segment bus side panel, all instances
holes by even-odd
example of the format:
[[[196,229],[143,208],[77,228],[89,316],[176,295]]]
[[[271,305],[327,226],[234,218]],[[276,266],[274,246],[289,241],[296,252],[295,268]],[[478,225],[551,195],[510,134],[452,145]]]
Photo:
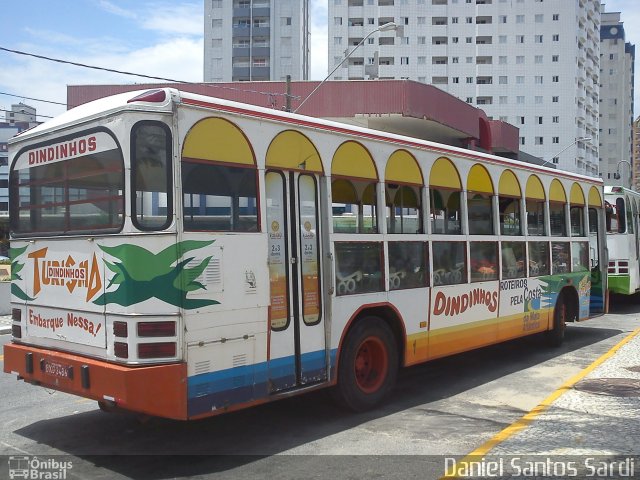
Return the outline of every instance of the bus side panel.
[[[188,367],[188,417],[198,416],[267,397],[269,393],[267,364],[269,285],[268,269],[264,254],[267,250],[267,235],[259,233],[225,234],[190,232],[184,234],[184,241],[206,241],[210,244],[192,253],[188,267],[205,266],[199,276],[193,279],[204,287],[189,294],[189,298],[200,303],[194,308],[184,308],[183,314],[185,325],[185,344]]]
[[[433,288],[431,297],[429,335],[429,358],[436,358],[496,343],[498,331],[499,282],[494,281],[469,284],[453,285]]]
[[[498,333],[499,341],[507,340],[542,331],[547,330],[549,326],[549,319],[553,309],[555,294],[549,287],[553,277],[544,276],[516,279],[504,280],[500,282],[500,313]]]

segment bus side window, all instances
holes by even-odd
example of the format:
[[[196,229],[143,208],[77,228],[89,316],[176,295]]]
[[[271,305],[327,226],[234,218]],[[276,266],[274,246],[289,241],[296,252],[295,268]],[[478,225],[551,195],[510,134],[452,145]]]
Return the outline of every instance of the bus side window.
[[[332,182],[332,212],[334,233],[378,233],[377,218],[376,183],[370,180],[348,179],[337,179]]]
[[[437,286],[467,283],[466,242],[442,242],[432,242],[433,256],[433,285]]]
[[[550,201],[549,204],[550,218],[551,232],[551,236],[556,236],[561,237],[566,236],[567,232],[566,227],[565,204],[560,202]]]
[[[462,233],[461,227],[462,223],[461,220],[460,191],[445,189],[440,189],[431,187],[429,191],[430,199],[430,208],[431,228],[433,234],[441,234],[458,235]]]
[[[384,291],[382,260],[383,256],[382,242],[335,242],[336,270],[336,292],[337,296]]]
[[[390,290],[416,288],[428,286],[429,279],[428,270],[428,246],[427,242],[394,241],[388,243],[389,279],[389,286]]]
[[[210,162],[205,163],[186,161],[182,161],[183,201],[183,219],[185,231],[221,231],[254,232],[258,231],[257,185],[257,171],[253,168],[220,165]]]
[[[401,185],[386,183],[387,205],[386,209],[387,229],[387,233],[423,233],[422,222],[422,208],[420,200],[421,196],[420,188],[416,186]]]
[[[497,256],[498,242],[477,242],[470,242],[470,260],[471,282],[478,282],[498,279],[498,260]]]

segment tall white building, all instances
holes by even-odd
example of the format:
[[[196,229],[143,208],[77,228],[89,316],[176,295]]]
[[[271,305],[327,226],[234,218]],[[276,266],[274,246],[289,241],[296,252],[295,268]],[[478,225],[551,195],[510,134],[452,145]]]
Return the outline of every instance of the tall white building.
[[[393,21],[402,27],[402,36],[396,36],[398,32],[379,32],[372,35],[357,49],[334,75],[334,79],[406,78],[432,84],[468,102],[484,109],[489,116],[514,124],[520,128],[520,148],[566,170],[593,175],[598,175],[598,113],[600,1],[595,0],[329,0],[329,71],[344,59],[345,53],[382,24]]]
[[[204,0],[204,81],[211,82],[285,80],[287,75],[291,75],[292,80],[307,80],[309,72],[309,0]]]
[[[604,12],[604,3],[601,14],[600,43],[600,132],[599,141],[600,169],[606,184],[615,184],[630,187],[632,183],[632,135],[633,113],[633,87],[635,47],[625,40],[625,30],[619,12]]]

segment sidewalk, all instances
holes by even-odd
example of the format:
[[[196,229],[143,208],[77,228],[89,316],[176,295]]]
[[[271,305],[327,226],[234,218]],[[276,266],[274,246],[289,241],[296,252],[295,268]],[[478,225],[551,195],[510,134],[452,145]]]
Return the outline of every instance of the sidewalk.
[[[541,467],[576,468],[580,473],[591,472],[593,462],[603,462],[623,469],[635,468],[630,478],[639,478],[640,466],[640,329],[633,332],[584,370],[566,382],[546,399],[519,420],[508,426],[483,445],[467,455],[458,465],[468,466],[474,462],[479,463],[502,462],[506,469],[525,459],[540,462]],[[616,472],[618,476],[608,474],[598,478],[619,478],[625,476]],[[464,474],[458,476],[452,475],[446,478],[465,478]],[[567,478],[562,475],[552,478]]]
[[[559,389],[523,418],[523,428],[506,438],[489,451],[491,455],[535,454],[540,455],[598,455],[615,456],[640,455],[640,330],[636,330],[580,374],[568,381]]]
[[[5,316],[0,316],[0,335],[5,334],[9,334],[11,331],[12,320],[10,315],[3,315]]]

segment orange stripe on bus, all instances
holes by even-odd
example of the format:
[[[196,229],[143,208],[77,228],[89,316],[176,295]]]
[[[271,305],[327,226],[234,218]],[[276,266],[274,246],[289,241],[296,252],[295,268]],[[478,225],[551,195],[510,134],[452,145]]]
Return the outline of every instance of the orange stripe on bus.
[[[519,338],[525,335],[542,332],[548,329],[551,309],[543,309],[536,312],[538,316],[532,321],[530,312],[478,322],[461,324],[433,330],[426,332],[418,332],[407,337],[405,352],[405,365],[412,365],[432,359],[439,358],[485,346],[501,343],[506,340]],[[525,318],[527,318],[527,325],[525,330]]]

